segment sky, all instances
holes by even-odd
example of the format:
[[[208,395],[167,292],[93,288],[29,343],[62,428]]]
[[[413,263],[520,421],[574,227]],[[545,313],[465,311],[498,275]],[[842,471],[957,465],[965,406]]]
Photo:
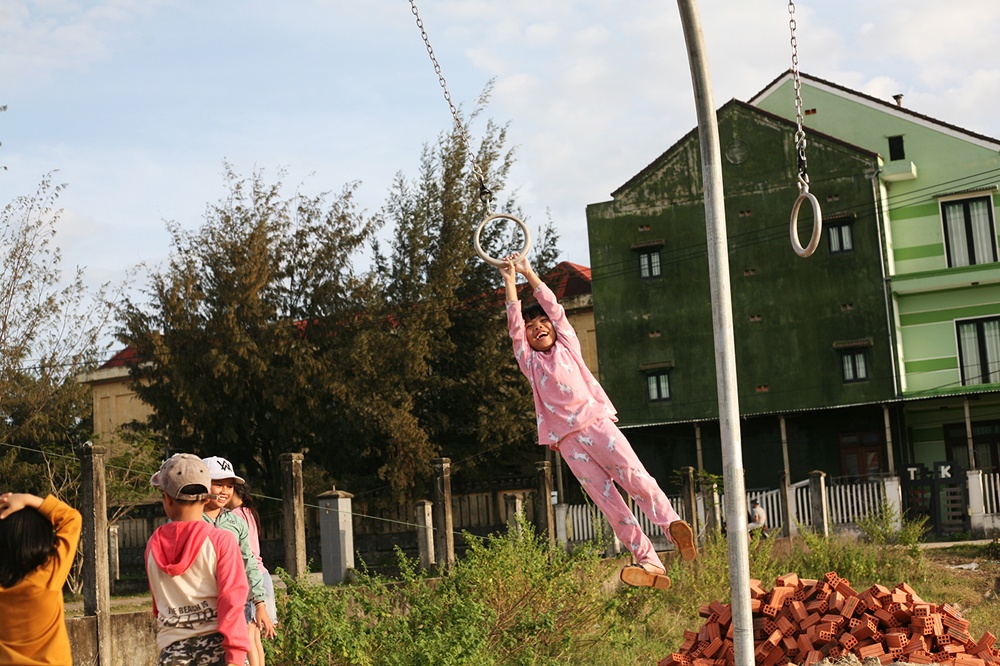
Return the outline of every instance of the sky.
[[[169,254],[168,220],[193,231],[202,225],[206,206],[224,196],[224,161],[244,176],[261,169],[265,176],[316,195],[358,181],[357,201],[370,213],[378,212],[396,175],[416,179],[421,149],[452,128],[452,119],[407,0],[1,0],[0,5],[0,107],[0,197],[0,205],[34,192],[45,173],[66,184],[56,242],[63,250],[65,271],[82,266],[88,284],[118,283],[136,266],[158,267]],[[561,259],[589,266],[585,206],[602,201],[696,125],[689,66],[676,3],[641,0],[418,0],[417,6],[455,103],[468,111],[491,79],[495,86],[485,117],[507,124],[517,162],[500,200],[514,193],[532,229],[551,218],[560,236]],[[899,92],[910,109],[991,137],[1000,137],[1000,60],[993,49],[1000,8],[998,0],[822,0],[794,4],[800,71],[889,101]],[[790,67],[789,4],[774,0],[702,0],[699,4],[716,108],[733,98],[746,101]],[[138,290],[147,282],[141,270],[130,286]]]

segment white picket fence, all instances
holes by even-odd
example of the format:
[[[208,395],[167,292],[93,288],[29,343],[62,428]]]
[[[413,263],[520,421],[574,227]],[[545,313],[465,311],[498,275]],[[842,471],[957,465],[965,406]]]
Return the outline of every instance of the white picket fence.
[[[830,520],[833,525],[843,525],[856,523],[858,519],[868,515],[877,509],[885,500],[885,488],[882,480],[873,480],[864,482],[831,483],[826,486],[827,502]],[[791,489],[794,500],[794,513],[791,517],[792,521],[804,526],[811,526],[813,523],[809,481],[805,480],[791,485]]]
[[[850,524],[878,509],[886,497],[882,480],[872,480],[867,482],[827,484],[826,491],[830,520],[833,525],[845,525]],[[568,539],[572,544],[594,539],[597,535],[596,521],[602,520],[600,514],[592,504],[568,506],[569,533]],[[768,526],[773,530],[783,525],[780,491],[775,489],[753,489],[746,492],[747,507],[753,499],[757,499],[767,514]],[[791,517],[793,524],[804,527],[813,525],[809,480],[805,480],[791,485],[790,489],[794,504]],[[662,533],[636,505],[633,512],[643,530],[650,538],[658,549],[668,548],[668,542]],[[983,475],[984,495],[988,496],[987,507],[1000,505],[1000,474]],[[679,495],[668,497],[682,518],[689,521]],[[699,495],[697,511],[700,525],[705,525],[705,498]],[[719,493],[719,501],[723,519],[725,515],[725,494]]]
[[[572,544],[596,539],[598,535],[597,527],[602,519],[601,514],[593,504],[568,505],[568,520],[569,524],[568,539]],[[660,528],[654,525],[637,504],[632,507],[632,511],[643,531],[651,540],[656,548],[661,550],[666,549],[668,543]],[[676,511],[686,520],[680,496],[667,496]]]
[[[984,507],[986,514],[1000,514],[1000,472],[984,472],[981,477],[983,492]]]

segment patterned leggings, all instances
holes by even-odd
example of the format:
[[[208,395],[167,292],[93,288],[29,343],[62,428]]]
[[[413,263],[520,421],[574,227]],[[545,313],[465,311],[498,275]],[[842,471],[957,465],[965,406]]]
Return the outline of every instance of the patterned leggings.
[[[209,634],[183,639],[172,643],[159,652],[158,666],[226,666],[225,653],[223,646],[223,637],[221,633],[216,632]]]
[[[559,452],[590,498],[609,521],[617,537],[632,553],[639,564],[649,563],[659,567],[662,565],[651,543],[615,486],[616,482],[635,501],[652,523],[660,527],[669,540],[668,525],[680,518],[655,480],[647,472],[624,435],[610,419],[602,419],[581,431],[568,436],[559,442]]]

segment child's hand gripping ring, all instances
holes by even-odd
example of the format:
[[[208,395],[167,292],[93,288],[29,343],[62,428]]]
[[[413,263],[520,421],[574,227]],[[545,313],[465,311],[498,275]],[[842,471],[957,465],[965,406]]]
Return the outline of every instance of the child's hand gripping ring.
[[[530,249],[531,243],[531,236],[527,226],[523,221],[512,215],[504,213],[494,213],[486,217],[477,227],[474,234],[474,244],[476,252],[482,260],[494,266],[501,267],[505,265],[505,261],[490,256],[483,249],[480,242],[480,235],[484,227],[490,222],[500,220],[508,220],[517,224],[521,229],[524,239],[523,247],[518,253],[518,257],[525,257]]]

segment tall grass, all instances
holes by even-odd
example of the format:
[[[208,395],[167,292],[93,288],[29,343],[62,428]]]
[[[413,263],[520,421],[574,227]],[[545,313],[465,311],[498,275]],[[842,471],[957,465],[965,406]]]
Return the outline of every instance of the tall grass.
[[[280,604],[281,630],[276,641],[267,643],[269,665],[378,666],[413,665],[538,666],[581,663],[621,666],[655,663],[679,648],[684,630],[697,630],[703,622],[698,609],[713,601],[729,602],[730,576],[728,545],[724,535],[714,536],[702,545],[697,560],[688,562],[667,558],[665,564],[674,585],[665,592],[619,586],[617,573],[627,560],[602,560],[594,543],[569,554],[538,537],[527,523],[471,544],[468,554],[443,576],[421,572],[415,563],[398,553],[400,576],[392,580],[361,570],[354,583],[331,587],[285,577],[287,592]],[[809,534],[796,541],[769,539],[750,542],[750,574],[768,588],[782,574],[795,572],[804,578],[819,578],[834,570],[858,589],[875,584],[919,583],[926,565],[916,543],[923,526],[903,522],[903,530],[891,513],[883,512],[862,523],[865,538],[823,538]]]
[[[886,581],[920,583],[926,576],[925,562],[919,543],[926,531],[927,517],[914,520],[904,519],[890,504],[882,503],[877,510],[857,522],[863,536],[862,540],[849,536],[833,536],[826,538],[809,531],[802,532],[802,546],[789,553],[786,565],[806,577],[820,577],[827,571],[833,571],[853,582],[869,584]]]
[[[603,562],[594,548],[582,548],[571,556],[541,539],[524,522],[515,529],[480,540],[471,537],[469,551],[446,576],[430,578],[399,553],[400,579],[388,580],[362,570],[353,584],[331,587],[285,577],[288,595],[280,614],[282,631],[268,650],[270,664],[341,665],[476,665],[557,664],[585,658],[595,643],[626,641],[631,629],[623,617],[641,615],[649,602],[607,592],[600,583],[617,575],[617,565]]]

